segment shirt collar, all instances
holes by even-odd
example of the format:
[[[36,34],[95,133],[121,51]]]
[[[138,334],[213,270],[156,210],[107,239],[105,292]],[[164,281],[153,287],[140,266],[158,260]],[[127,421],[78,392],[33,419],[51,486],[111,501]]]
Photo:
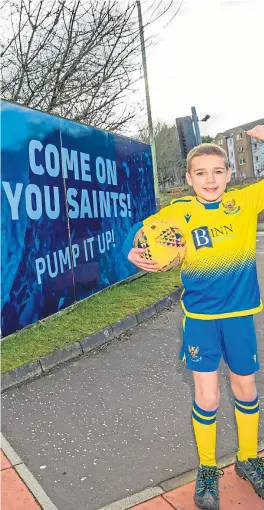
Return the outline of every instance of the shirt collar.
[[[219,207],[221,203],[221,201],[217,202],[207,203],[200,202],[196,196],[196,198],[197,202],[202,205],[203,205],[205,209],[219,209]]]

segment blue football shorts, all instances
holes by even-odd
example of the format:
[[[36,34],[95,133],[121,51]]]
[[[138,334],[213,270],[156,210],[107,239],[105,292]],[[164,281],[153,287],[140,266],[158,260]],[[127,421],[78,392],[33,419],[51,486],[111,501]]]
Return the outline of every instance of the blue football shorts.
[[[183,342],[180,357],[181,360],[186,362],[186,367],[192,371],[205,372],[217,371],[222,356],[231,371],[239,375],[249,375],[259,370],[259,363],[258,359],[256,334],[253,316],[234,317],[223,319],[207,320],[193,319],[188,317],[184,317],[183,322]]]

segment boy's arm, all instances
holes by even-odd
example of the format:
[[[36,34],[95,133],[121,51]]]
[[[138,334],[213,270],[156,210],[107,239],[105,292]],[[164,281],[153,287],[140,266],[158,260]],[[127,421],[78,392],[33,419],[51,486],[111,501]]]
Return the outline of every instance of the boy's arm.
[[[125,258],[130,260],[133,263],[142,269],[150,271],[150,270],[157,271],[159,267],[154,263],[149,260],[142,259],[142,257],[140,257],[140,253],[144,253],[144,249],[138,249],[134,248],[134,238],[137,231],[144,225],[153,221],[159,221],[168,220],[172,206],[170,205],[165,207],[155,214],[148,217],[142,221],[137,223],[133,225],[126,238],[123,245],[122,252]],[[128,256],[133,248],[133,260]]]
[[[240,191],[243,192],[247,199],[247,201],[251,208],[255,209],[257,214],[259,214],[263,209],[264,211],[264,179],[262,179],[262,180],[243,189],[243,190]]]
[[[264,179],[259,182],[245,188],[245,192],[249,200],[251,206],[255,208],[258,214],[264,209]],[[248,135],[264,142],[264,125],[257,125],[252,129],[247,131]]]
[[[133,225],[127,236],[123,245],[122,252],[125,258],[127,259],[130,251],[133,247],[133,242],[137,231],[143,226],[143,222],[142,221]]]

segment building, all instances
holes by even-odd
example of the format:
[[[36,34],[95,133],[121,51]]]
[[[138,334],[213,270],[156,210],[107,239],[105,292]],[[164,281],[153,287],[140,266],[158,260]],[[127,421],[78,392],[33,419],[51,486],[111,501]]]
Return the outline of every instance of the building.
[[[230,166],[232,169],[232,175],[237,178],[252,178],[262,176],[264,176],[264,143],[251,138],[247,135],[246,131],[260,124],[264,124],[264,118],[227,130],[222,133],[218,133],[214,140],[218,145],[225,149],[228,155]]]
[[[253,159],[254,172],[257,177],[264,177],[264,143],[259,140],[253,139],[251,141],[251,147]]]
[[[234,142],[232,137],[229,137],[226,139],[227,143],[227,153],[229,157],[229,163],[232,170],[232,174],[235,175],[236,175],[237,168],[236,161],[235,151]]]

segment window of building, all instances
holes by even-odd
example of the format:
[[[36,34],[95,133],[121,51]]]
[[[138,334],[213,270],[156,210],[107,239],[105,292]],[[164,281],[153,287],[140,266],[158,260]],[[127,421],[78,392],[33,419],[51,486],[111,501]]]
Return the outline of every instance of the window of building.
[[[259,161],[259,157],[257,156],[255,157],[256,161]]]
[[[232,141],[230,137],[228,140],[228,144],[231,146],[232,145]]]
[[[241,165],[245,164],[245,159],[244,158],[239,160],[239,164]]]
[[[220,139],[218,142],[219,145],[223,145],[223,139]]]
[[[238,152],[244,152],[244,146],[239,146],[238,148]]]
[[[240,134],[236,135],[236,140],[239,140],[243,138],[243,133],[238,133]]]
[[[231,150],[230,155],[230,157],[234,157],[234,154]]]

